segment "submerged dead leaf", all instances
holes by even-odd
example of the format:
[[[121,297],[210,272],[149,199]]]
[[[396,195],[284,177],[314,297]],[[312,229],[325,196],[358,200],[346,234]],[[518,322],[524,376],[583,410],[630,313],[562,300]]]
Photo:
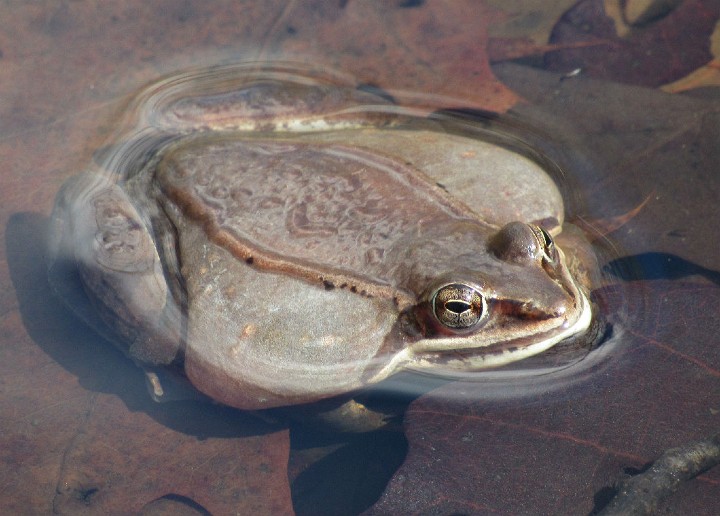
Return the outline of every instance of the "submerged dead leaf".
[[[504,16],[489,27],[489,34],[491,38],[500,38],[508,40],[515,39],[523,39],[532,41],[535,45],[543,45],[549,42],[551,32],[560,17],[575,4],[577,0],[486,0],[487,4],[503,12]]]
[[[53,507],[58,514],[114,514],[140,511],[157,500],[168,498],[183,501],[186,506],[207,511],[212,514],[292,514],[286,467],[289,447],[286,431],[243,437],[239,432],[248,428],[248,420],[226,411],[190,404],[166,407],[152,411],[166,417],[158,421],[143,411],[131,411],[116,395],[99,395],[90,401],[88,416],[65,453]],[[194,422],[189,426],[202,434],[196,435],[172,428],[182,419]]]
[[[547,54],[545,60],[548,69],[563,73],[579,68],[588,76],[622,83],[656,87],[679,79],[711,61],[710,36],[720,15],[720,1],[686,0],[674,8],[670,7],[663,16],[638,26],[623,26],[624,30],[618,35],[615,22],[605,8],[608,3],[601,0],[582,0],[560,18],[553,31],[550,42],[554,44],[566,44],[597,40],[607,41],[608,45],[579,48],[568,48]],[[625,15],[619,10],[615,16],[616,20]]]
[[[720,86],[720,60],[716,59],[706,65],[697,69],[681,79],[669,84],[663,85],[661,89],[669,93],[680,93],[695,89],[707,87],[716,87]]]
[[[671,93],[677,93],[703,87],[715,87],[720,86],[720,21],[715,27],[714,31],[710,39],[710,47],[711,53],[714,59],[705,65],[692,72],[688,75],[674,82],[661,87],[662,90]]]
[[[359,81],[388,90],[400,100],[436,107],[457,107],[460,101],[463,106],[504,112],[518,101],[518,97],[493,77],[487,53],[488,28],[504,17],[502,11],[473,0],[442,0],[431,2],[402,2],[393,4],[379,0],[332,3],[317,0],[310,2],[290,2],[278,20],[261,54],[263,58],[281,55],[286,58],[324,62],[355,75]],[[422,92],[422,97],[415,97],[414,92]]]

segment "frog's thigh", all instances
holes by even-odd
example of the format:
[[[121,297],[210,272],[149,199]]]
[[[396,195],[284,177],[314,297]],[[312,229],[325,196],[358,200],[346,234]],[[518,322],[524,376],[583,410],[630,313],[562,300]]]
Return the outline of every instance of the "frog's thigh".
[[[312,401],[362,387],[362,374],[370,365],[397,315],[391,301],[366,298],[342,289],[326,290],[288,276],[263,272],[235,259],[226,251],[210,244],[201,247],[204,251],[196,258],[206,267],[195,267],[185,261],[189,308],[186,371],[194,385],[214,399],[239,408],[253,409]]]
[[[174,359],[180,346],[179,330],[180,322],[176,311],[167,306],[168,290],[152,238],[134,206],[120,187],[97,182],[88,184],[87,191],[77,196],[72,211],[75,251],[78,268],[88,292],[98,304],[102,315],[129,343],[131,356],[144,362],[157,363],[168,363]]]

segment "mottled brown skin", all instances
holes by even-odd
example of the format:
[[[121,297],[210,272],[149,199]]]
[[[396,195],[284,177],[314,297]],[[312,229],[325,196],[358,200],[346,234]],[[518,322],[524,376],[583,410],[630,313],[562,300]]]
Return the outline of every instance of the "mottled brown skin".
[[[140,117],[139,138],[121,146],[105,165],[111,174],[86,174],[62,190],[56,207],[57,253],[75,259],[86,289],[105,321],[119,332],[130,354],[144,365],[179,365],[196,388],[217,400],[245,410],[306,403],[354,391],[406,368],[443,372],[477,370],[506,365],[583,334],[590,325],[591,308],[582,285],[575,281],[562,251],[552,242],[562,223],[563,207],[558,191],[538,165],[481,141],[414,127],[412,117],[381,113],[382,100],[343,86],[287,76],[283,81],[253,75],[244,78],[225,68],[216,74],[200,74],[172,83],[172,92],[157,86],[140,99],[158,110]],[[514,178],[523,188],[508,187]],[[481,166],[493,163],[490,173]]]

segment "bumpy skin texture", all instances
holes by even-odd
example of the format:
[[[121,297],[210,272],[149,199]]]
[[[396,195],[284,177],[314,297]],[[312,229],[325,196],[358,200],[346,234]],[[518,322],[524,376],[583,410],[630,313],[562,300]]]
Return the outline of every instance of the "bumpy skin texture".
[[[552,180],[537,164],[515,153],[406,115],[383,111],[383,100],[330,81],[285,75],[282,80],[233,68],[163,82],[139,96],[140,123],[103,163],[104,173],[87,173],[64,188],[56,205],[57,257],[75,260],[86,290],[102,317],[119,335],[130,355],[145,365],[178,365],[199,390],[228,405],[250,409],[305,403],[353,391],[379,381],[401,368],[466,371],[504,365],[546,350],[561,341],[582,334],[590,324],[591,307],[550,236],[559,234],[563,218],[562,198]]]

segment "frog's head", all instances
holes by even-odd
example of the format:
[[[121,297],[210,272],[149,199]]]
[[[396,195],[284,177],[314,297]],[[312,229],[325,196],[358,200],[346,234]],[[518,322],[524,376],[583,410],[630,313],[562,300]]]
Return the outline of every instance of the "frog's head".
[[[439,237],[415,246],[412,253],[414,263],[407,277],[408,284],[422,292],[412,311],[421,338],[398,353],[393,362],[407,361],[415,368],[451,369],[467,371],[505,365],[547,350],[559,342],[585,332],[591,323],[592,310],[583,288],[579,285],[549,231],[538,225],[513,221],[485,238],[481,236],[487,230],[470,223],[465,223]]]

